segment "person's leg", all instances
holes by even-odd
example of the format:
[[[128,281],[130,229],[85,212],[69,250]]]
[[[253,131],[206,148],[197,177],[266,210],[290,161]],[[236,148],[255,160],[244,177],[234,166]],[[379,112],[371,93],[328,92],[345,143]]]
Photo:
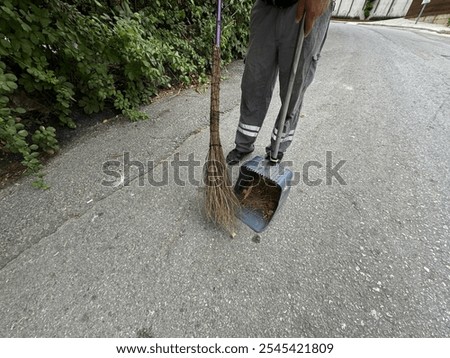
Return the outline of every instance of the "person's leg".
[[[279,151],[283,154],[292,142],[303,102],[303,98],[306,90],[313,80],[320,54],[326,38],[332,11],[332,3],[329,8],[321,17],[319,17],[316,21],[311,33],[304,39],[303,50],[300,58],[286,120],[282,135]],[[298,23],[294,26],[288,25],[295,23],[295,17],[296,5],[286,11],[285,16],[285,27],[281,29],[284,32],[278,36],[284,40],[280,44],[279,54],[278,55],[280,88],[280,95],[282,103],[284,102],[287,90],[292,61],[295,50],[296,39],[298,34]],[[278,130],[279,114],[272,133],[271,141],[271,145],[266,148],[267,153],[275,147],[276,137]]]
[[[275,37],[275,26],[277,17],[280,10],[259,0],[255,4],[252,10],[250,26],[250,39],[248,51],[245,60],[245,67],[241,85],[241,100],[240,117],[235,139],[236,148],[239,152],[246,153],[253,151],[254,144],[268,109],[277,75],[277,45]]]

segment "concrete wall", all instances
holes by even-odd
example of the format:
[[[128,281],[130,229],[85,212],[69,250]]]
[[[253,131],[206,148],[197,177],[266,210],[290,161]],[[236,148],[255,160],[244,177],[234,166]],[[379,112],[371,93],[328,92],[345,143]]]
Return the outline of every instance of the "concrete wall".
[[[419,21],[422,22],[433,23],[437,24],[444,25],[448,26],[448,22],[450,18],[450,11],[448,14],[434,15],[430,15],[423,17],[425,16],[420,17]]]
[[[348,18],[357,18],[364,19],[363,11],[364,5],[367,0],[336,0],[335,11],[334,9],[333,16],[337,17]]]
[[[410,7],[413,0],[377,0],[369,18],[393,18],[404,17],[407,13]]]
[[[413,0],[376,0],[370,18],[390,18],[403,17],[406,15]],[[346,18],[357,18],[364,19],[364,7],[367,0],[336,0],[336,5],[332,16]]]

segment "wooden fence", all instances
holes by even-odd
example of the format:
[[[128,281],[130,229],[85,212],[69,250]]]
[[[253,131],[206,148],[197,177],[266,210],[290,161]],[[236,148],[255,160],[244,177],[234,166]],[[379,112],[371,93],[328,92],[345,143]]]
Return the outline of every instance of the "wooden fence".
[[[427,4],[423,13],[422,16],[432,16],[446,14],[450,14],[450,0],[431,0],[431,3]],[[422,7],[422,0],[413,0],[408,12],[407,11],[406,17],[410,18],[414,18],[418,16]]]

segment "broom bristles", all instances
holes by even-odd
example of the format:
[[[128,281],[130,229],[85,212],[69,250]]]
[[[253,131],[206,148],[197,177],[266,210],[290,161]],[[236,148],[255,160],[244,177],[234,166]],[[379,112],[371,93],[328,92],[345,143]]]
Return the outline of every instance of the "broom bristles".
[[[219,97],[220,75],[220,49],[215,45],[213,52],[213,70],[211,86],[210,136],[210,145],[208,153],[205,175],[206,194],[205,203],[205,209],[207,218],[223,228],[233,235],[235,227],[235,214],[239,207],[239,202],[231,185],[231,181],[228,173],[226,163],[220,141],[219,126]]]
[[[233,190],[226,166],[222,148],[218,145],[210,145],[207,161],[205,177],[206,191],[205,209],[207,217],[212,221],[223,228],[231,234],[234,234],[236,213],[239,206],[239,202]]]

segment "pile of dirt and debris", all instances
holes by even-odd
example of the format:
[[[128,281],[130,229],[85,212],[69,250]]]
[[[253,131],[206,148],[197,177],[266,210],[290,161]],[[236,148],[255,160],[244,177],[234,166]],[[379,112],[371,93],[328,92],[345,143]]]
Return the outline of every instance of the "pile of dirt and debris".
[[[263,217],[266,221],[270,220],[276,211],[281,192],[281,189],[273,181],[259,176],[252,179],[243,189],[238,195],[241,205],[249,209],[262,213]]]

